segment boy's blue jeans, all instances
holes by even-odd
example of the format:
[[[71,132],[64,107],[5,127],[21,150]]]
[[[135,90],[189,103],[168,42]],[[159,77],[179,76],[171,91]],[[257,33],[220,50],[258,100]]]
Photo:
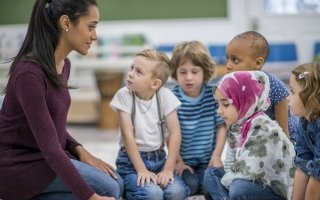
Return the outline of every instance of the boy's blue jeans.
[[[113,197],[117,199],[121,196],[123,189],[123,182],[121,177],[117,174],[118,179],[114,179],[110,176],[97,168],[84,163],[77,160],[71,159],[72,162],[83,178],[87,183],[98,195],[102,196],[106,196]],[[56,177],[40,194],[32,198],[31,200],[74,200],[78,199],[75,196],[62,181],[59,177]]]
[[[278,195],[268,186],[264,186],[261,182],[255,181],[254,182],[249,180],[235,179],[227,190],[224,185],[221,184],[221,179],[225,173],[224,168],[210,168],[206,170],[204,178],[204,185],[210,195],[213,199],[226,200],[283,200],[287,199]]]
[[[206,191],[203,185],[204,175],[205,170],[207,169],[208,165],[203,163],[196,166],[191,166],[194,172],[193,174],[188,171],[190,170],[184,170],[182,174],[182,179],[185,183],[190,189],[190,193],[191,195],[196,194],[204,194]]]
[[[124,148],[120,148],[116,162],[117,167],[117,171],[123,179],[124,183],[124,198],[127,200],[184,200],[189,195],[190,191],[188,187],[184,183],[178,176],[174,176],[174,183],[169,183],[166,188],[162,188],[158,185],[151,182],[149,186],[142,187],[137,185],[137,174],[131,161],[126,152]],[[166,160],[166,153],[163,149],[151,152],[140,152],[140,155],[147,169],[157,174],[162,170]]]

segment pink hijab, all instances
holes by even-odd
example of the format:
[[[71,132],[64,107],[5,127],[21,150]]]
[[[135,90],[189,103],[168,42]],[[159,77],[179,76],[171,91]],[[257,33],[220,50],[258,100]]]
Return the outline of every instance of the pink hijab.
[[[225,75],[219,83],[217,87],[220,91],[226,98],[231,99],[233,103],[237,109],[239,113],[239,119],[234,126],[241,127],[241,131],[242,137],[241,145],[242,145],[247,136],[251,123],[250,123],[253,118],[262,114],[269,107],[270,103],[268,96],[269,96],[269,78],[264,72],[260,71],[237,71]]]

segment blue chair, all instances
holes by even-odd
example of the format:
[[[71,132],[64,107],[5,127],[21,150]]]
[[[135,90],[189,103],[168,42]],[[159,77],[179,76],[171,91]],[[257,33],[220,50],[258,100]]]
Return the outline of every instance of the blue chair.
[[[271,44],[269,45],[270,51],[270,53],[268,57],[267,62],[286,62],[297,61],[297,52],[296,45],[293,43],[285,43],[281,44]]]
[[[290,42],[286,43],[271,43],[269,44],[270,52],[266,62],[263,68],[263,70],[270,73],[275,75],[279,78],[285,82],[289,80],[291,74],[291,70],[298,64],[298,61],[297,48],[295,44],[296,43]]]
[[[314,61],[320,61],[320,41],[319,41],[315,43],[314,48]]]
[[[164,52],[170,55],[171,55],[175,46],[175,44],[163,44],[158,46],[155,48],[158,52],[159,51]]]
[[[213,44],[208,46],[209,51],[212,58],[215,62],[216,64],[220,65],[224,65],[226,61],[225,51],[226,49],[226,45],[215,45]]]
[[[209,82],[210,85],[212,85],[216,84],[221,77],[225,74],[227,73],[226,66],[225,68],[226,61],[226,57],[225,53],[226,49],[226,45],[220,44],[209,44],[208,47],[212,60],[214,61],[216,65],[215,69],[215,73],[211,80]]]

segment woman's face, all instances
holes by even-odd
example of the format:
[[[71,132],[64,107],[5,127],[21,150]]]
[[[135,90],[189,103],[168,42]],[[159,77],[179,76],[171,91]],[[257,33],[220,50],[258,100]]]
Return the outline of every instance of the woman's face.
[[[96,41],[97,39],[96,27],[100,17],[98,8],[94,5],[93,5],[88,8],[88,15],[87,15],[80,17],[78,23],[73,25],[71,22],[69,30],[63,34],[66,36],[64,41],[71,52],[73,50],[79,53],[79,54],[86,55],[93,41]]]

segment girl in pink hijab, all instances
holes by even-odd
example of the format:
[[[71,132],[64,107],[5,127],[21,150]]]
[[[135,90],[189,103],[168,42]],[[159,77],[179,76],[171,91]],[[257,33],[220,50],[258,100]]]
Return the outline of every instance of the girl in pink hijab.
[[[271,120],[264,112],[270,105],[268,97],[269,91],[269,80],[267,75],[261,71],[239,71],[226,74],[215,88],[214,93],[219,105],[218,113],[222,116],[225,122],[229,126],[228,135],[228,147],[224,164],[224,168],[211,168],[206,171],[205,176],[204,185],[213,199],[291,199],[293,177],[295,169],[293,163],[295,152],[292,144],[276,121]]]

